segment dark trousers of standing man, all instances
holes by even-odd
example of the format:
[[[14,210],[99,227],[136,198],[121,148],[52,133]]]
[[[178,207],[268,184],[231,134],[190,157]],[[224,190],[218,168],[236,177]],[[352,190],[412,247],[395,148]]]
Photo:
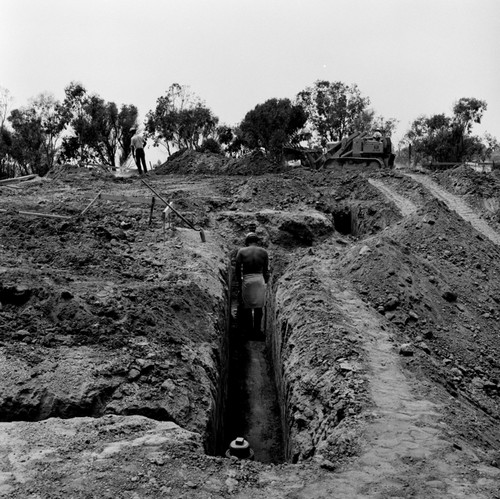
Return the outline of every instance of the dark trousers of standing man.
[[[144,171],[144,173],[148,173],[147,172],[145,157],[145,153],[143,148],[138,148],[136,149],[135,150],[135,160],[139,173],[141,174],[143,173],[141,169],[141,162],[142,164],[142,168]]]

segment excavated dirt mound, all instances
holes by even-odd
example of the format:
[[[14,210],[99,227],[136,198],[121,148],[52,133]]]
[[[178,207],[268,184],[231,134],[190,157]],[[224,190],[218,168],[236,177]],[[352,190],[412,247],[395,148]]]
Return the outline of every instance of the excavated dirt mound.
[[[220,154],[208,153],[200,153],[190,149],[186,149],[174,154],[163,164],[154,170],[156,174],[161,175],[174,173],[179,174],[213,174],[236,175],[260,175],[271,172],[279,172],[287,170],[284,166],[274,163],[267,159],[263,153],[257,152],[250,153],[240,158],[228,158]]]
[[[498,497],[500,450],[500,357],[497,326],[500,315],[500,249],[413,178],[396,172],[347,170],[316,171],[275,167],[259,156],[233,160],[184,151],[143,180],[78,169],[38,183],[0,190],[0,376],[0,498],[213,498],[228,497],[277,498]],[[238,412],[230,410],[227,384],[236,385],[229,363],[234,335],[239,334],[235,310],[234,257],[252,223],[270,255],[271,270],[265,315],[266,340],[257,347],[267,355],[278,400],[257,400],[253,413],[262,418],[258,405],[276,403],[283,440],[284,463],[268,464],[224,457],[230,439],[225,430]],[[170,202],[197,228],[193,230],[174,218],[173,231],[162,221],[162,202],[154,197],[148,185]],[[475,175],[465,170],[439,173],[441,185],[466,196],[470,193],[449,186]],[[486,180],[470,196],[479,210],[482,197],[494,198]],[[257,346],[242,339],[249,351]]]

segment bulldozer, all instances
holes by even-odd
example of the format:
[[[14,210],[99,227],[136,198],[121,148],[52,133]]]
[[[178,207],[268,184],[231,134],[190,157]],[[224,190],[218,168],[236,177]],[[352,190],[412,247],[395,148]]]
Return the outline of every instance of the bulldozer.
[[[383,168],[394,168],[394,162],[395,156],[392,151],[392,146],[390,138],[382,136],[381,132],[375,131],[374,133],[368,132],[356,132],[338,142],[331,143],[327,146],[326,151],[315,160],[314,165],[316,169],[328,169],[346,165],[373,166]]]

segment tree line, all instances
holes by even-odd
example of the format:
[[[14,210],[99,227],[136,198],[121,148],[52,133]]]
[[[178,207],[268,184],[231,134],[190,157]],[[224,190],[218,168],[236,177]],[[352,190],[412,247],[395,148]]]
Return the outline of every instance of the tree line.
[[[403,138],[403,154],[409,154],[412,149],[414,156],[413,161],[417,163],[426,162],[459,162],[476,160],[485,161],[499,148],[499,141],[489,133],[485,133],[483,137],[479,137],[472,134],[473,124],[480,123],[488,104],[483,100],[475,98],[461,98],[453,104],[453,115],[437,114],[430,116],[423,115],[414,120]]]
[[[341,140],[354,132],[378,129],[390,136],[397,124],[396,119],[379,116],[370,108],[370,99],[362,94],[357,85],[320,80],[298,93],[293,100],[286,98],[272,98],[248,111],[237,126],[219,124],[219,119],[198,95],[192,92],[188,86],[174,83],[157,99],[155,108],[146,114],[144,125],[146,139],[155,146],[164,147],[168,155],[185,148],[201,151],[236,156],[255,150],[261,150],[273,160],[280,161],[284,146],[326,147],[328,143]],[[131,127],[138,127],[138,108],[132,104],[117,105],[89,92],[81,83],[71,82],[64,90],[65,98],[59,102],[51,94],[43,93],[30,100],[27,106],[10,110],[10,92],[0,87],[0,178],[33,173],[44,175],[56,164],[67,163],[84,165],[98,164],[113,168],[124,164],[130,156]],[[442,114],[429,117],[421,116],[414,121],[404,137],[404,144],[412,148],[417,158],[431,158],[436,161],[459,160],[486,156],[499,145],[494,137],[487,135],[481,139],[472,135],[472,124],[480,122],[487,103],[474,98],[462,98],[454,105],[452,118]]]

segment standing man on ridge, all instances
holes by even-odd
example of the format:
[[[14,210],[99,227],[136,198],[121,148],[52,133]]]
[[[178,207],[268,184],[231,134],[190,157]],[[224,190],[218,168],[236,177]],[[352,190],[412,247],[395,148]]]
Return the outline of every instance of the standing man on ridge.
[[[131,146],[132,154],[136,163],[138,170],[140,175],[147,173],[144,148],[145,141],[141,134],[140,135],[135,127],[130,129],[130,132],[134,134],[131,139]],[[141,163],[142,164],[143,172],[141,169]]]
[[[245,247],[239,250],[236,257],[236,278],[239,285],[239,296],[243,309],[243,325],[246,332],[250,332],[253,339],[263,339],[264,335],[261,331],[261,325],[263,314],[263,308],[265,304],[266,285],[269,278],[269,259],[267,251],[263,248],[258,246],[259,238],[254,232],[250,232],[245,239]]]

